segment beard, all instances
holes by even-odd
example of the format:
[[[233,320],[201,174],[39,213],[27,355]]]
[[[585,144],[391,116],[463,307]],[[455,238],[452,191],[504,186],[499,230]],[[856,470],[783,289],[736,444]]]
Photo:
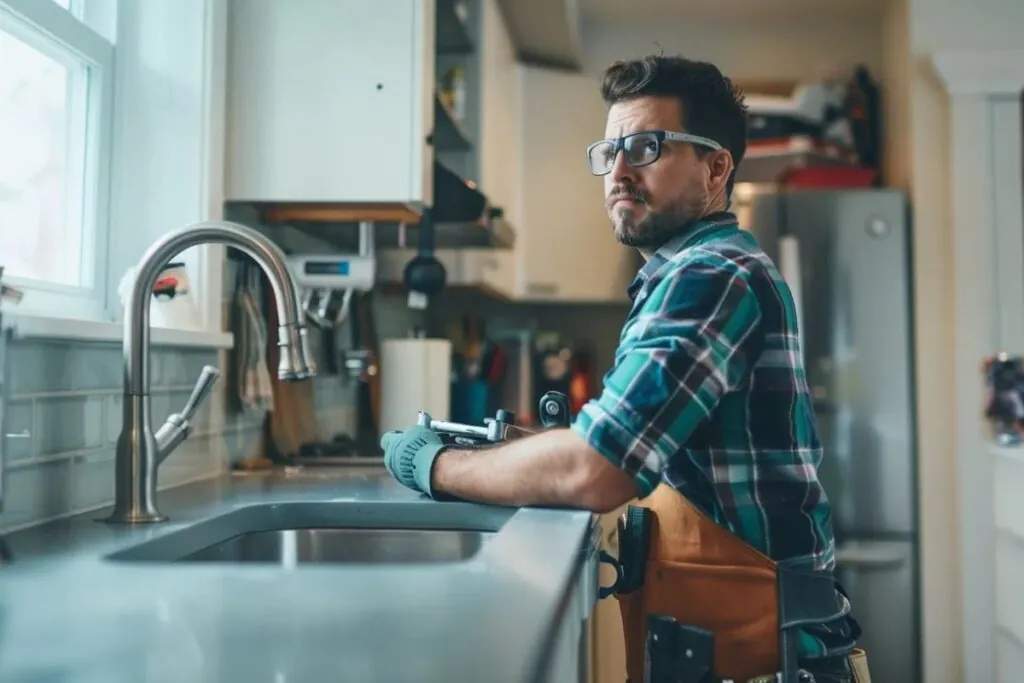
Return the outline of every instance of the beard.
[[[708,201],[701,189],[695,187],[693,192],[669,202],[657,210],[652,208],[646,195],[636,188],[628,187],[621,188],[615,187],[607,201],[608,214],[613,226],[616,239],[623,245],[647,251],[655,251],[671,239],[685,230],[689,224],[705,215]],[[627,197],[642,205],[643,212],[622,206],[613,206],[614,201],[623,197]]]

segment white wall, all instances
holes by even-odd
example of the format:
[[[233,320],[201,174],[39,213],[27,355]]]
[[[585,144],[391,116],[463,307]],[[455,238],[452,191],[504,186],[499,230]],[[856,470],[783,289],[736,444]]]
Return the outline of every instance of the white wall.
[[[884,118],[883,126],[884,146],[883,172],[886,184],[906,191],[910,189],[911,166],[910,153],[910,95],[909,8],[907,0],[891,0],[883,15],[881,23],[881,60],[880,83],[882,94]]]
[[[116,286],[127,268],[135,264],[156,238],[197,221],[221,218],[223,197],[223,138],[225,54],[227,35],[227,9],[225,0],[119,0],[118,16],[111,211],[113,233],[108,287],[111,294],[111,310],[120,311]],[[222,247],[211,246],[189,250],[184,256],[206,327],[212,331],[220,331],[221,271]]]
[[[670,24],[632,23],[588,23],[583,26],[584,70],[597,73],[614,61],[662,51],[667,55],[681,54],[687,57],[712,61],[734,80],[815,80],[835,74],[847,75],[852,65],[862,62],[877,75],[882,63],[880,20],[867,18],[827,19],[808,18],[803,20],[716,21],[707,19]]]

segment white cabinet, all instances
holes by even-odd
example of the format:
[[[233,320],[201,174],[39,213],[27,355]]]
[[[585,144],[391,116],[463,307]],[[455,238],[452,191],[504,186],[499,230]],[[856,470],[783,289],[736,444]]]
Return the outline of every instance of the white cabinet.
[[[617,243],[604,207],[603,180],[590,174],[584,153],[588,145],[604,136],[606,109],[600,95],[600,82],[596,76],[525,66],[519,66],[519,211],[515,224],[517,235],[517,294],[520,299],[572,302],[626,302],[626,288],[636,272],[636,252]]]
[[[264,202],[395,203],[418,207],[431,199],[433,152],[426,139],[433,127],[435,4],[433,0],[389,0],[380,3],[361,0],[230,0],[227,90],[228,102],[226,166],[226,194],[228,200]]]

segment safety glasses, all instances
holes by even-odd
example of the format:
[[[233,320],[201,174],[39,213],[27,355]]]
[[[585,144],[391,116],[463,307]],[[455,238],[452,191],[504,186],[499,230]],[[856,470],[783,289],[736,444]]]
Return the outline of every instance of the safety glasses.
[[[638,132],[614,139],[601,140],[587,147],[587,157],[591,172],[598,177],[608,174],[614,165],[616,157],[621,149],[628,165],[632,167],[643,167],[654,163],[660,158],[664,141],[685,142],[709,148],[716,151],[723,149],[720,144],[708,138],[687,133],[659,130]]]

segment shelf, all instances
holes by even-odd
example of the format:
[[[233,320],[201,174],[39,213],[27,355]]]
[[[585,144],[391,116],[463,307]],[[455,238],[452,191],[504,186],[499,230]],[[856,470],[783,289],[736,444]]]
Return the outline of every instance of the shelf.
[[[472,144],[459,123],[449,109],[441,100],[436,92],[434,98],[434,128],[432,139],[435,150],[443,152],[464,152],[472,149]]]
[[[509,249],[515,245],[516,235],[513,227],[502,217],[487,218],[483,217],[476,222],[448,222],[435,224],[434,248],[476,248]],[[407,224],[403,235],[396,225],[382,225],[375,228],[375,233],[378,237],[377,247],[417,248],[419,243],[419,234],[418,225]]]
[[[828,166],[853,166],[849,152],[831,146],[817,144],[806,138],[799,137],[777,143],[749,143],[744,158],[736,172],[736,182],[775,182],[787,170],[799,167]]]
[[[433,218],[436,225],[447,223],[474,223],[480,221],[485,212],[487,200],[472,181],[467,181],[436,160],[434,164],[433,193]]]
[[[325,203],[321,204],[291,203],[260,205],[265,223],[274,224],[298,221],[341,223],[366,221],[404,223],[418,223],[420,219],[420,212],[412,207],[397,203]]]
[[[464,20],[457,15],[456,10],[457,0],[437,0],[436,7],[436,25],[435,44],[437,53],[445,55],[462,55],[472,53],[474,49],[474,45],[468,33]]]

